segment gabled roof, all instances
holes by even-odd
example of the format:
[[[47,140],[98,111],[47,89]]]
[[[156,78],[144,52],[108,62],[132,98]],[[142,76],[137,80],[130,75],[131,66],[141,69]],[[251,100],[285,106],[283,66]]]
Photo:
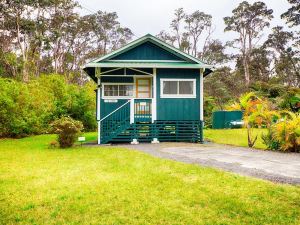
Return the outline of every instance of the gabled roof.
[[[176,48],[149,34],[144,36],[106,55],[96,59],[90,62],[83,67],[84,71],[88,73],[88,75],[94,79],[94,75],[91,69],[96,67],[107,68],[174,68],[197,69],[201,68],[210,70],[212,66],[207,64],[192,56],[183,52]],[[164,54],[165,59],[160,57],[159,59],[150,58],[151,60],[140,57],[138,59],[132,58],[132,57],[128,59],[129,51],[133,52],[135,48],[136,49],[148,43],[152,43],[150,44],[157,47],[162,51],[164,51],[163,56]],[[126,55],[126,57],[123,56]]]

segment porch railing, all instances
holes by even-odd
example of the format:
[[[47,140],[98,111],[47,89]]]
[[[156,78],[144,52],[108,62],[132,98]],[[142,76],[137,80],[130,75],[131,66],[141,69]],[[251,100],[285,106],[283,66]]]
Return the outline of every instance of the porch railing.
[[[131,99],[110,113],[100,120],[100,143],[106,143],[116,137],[125,130],[130,127],[130,124],[138,122],[152,122],[152,99]]]
[[[100,139],[101,143],[105,143],[109,140],[116,136],[130,125],[130,103],[131,99],[124,104],[100,120]]]
[[[134,108],[134,122],[151,122],[152,120],[152,99],[132,99],[133,103],[132,105]]]

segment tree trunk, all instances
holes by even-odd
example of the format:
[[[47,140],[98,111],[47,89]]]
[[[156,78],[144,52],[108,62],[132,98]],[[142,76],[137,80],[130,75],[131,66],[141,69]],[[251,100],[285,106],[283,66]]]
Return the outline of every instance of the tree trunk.
[[[26,63],[27,64],[25,61],[22,72],[23,74],[23,80],[24,82],[28,82],[29,80],[29,75],[27,67]]]
[[[250,84],[250,76],[249,67],[248,63],[247,56],[244,56],[243,58],[244,74],[246,85],[248,88]]]
[[[23,63],[22,74],[22,78],[24,82],[28,82],[29,78],[28,74],[27,65],[26,49],[25,44],[25,37],[23,37],[23,41],[21,41],[20,21],[20,13],[17,13],[16,17],[16,21],[17,35],[17,41],[22,55]]]
[[[256,134],[256,136],[253,140],[252,137],[251,127],[248,123],[247,125],[247,133],[248,143],[248,147],[252,148],[254,145],[256,141],[258,136]]]

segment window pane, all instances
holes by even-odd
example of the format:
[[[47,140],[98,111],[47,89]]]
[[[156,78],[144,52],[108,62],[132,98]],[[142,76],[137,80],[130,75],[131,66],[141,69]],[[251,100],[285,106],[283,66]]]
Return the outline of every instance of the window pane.
[[[163,94],[177,94],[177,83],[179,82],[175,81],[163,81]]]
[[[104,85],[104,96],[118,96],[118,85]]]
[[[132,96],[133,90],[133,85],[119,85],[119,96]]]
[[[193,81],[179,81],[179,94],[193,94]]]

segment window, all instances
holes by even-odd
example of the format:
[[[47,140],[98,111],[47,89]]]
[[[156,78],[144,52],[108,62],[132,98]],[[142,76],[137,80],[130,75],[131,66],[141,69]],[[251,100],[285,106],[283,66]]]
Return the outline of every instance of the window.
[[[132,97],[133,95],[133,84],[103,84],[103,97]]]
[[[161,87],[161,97],[164,98],[195,98],[196,96],[196,80],[194,79],[161,79],[160,85]]]

